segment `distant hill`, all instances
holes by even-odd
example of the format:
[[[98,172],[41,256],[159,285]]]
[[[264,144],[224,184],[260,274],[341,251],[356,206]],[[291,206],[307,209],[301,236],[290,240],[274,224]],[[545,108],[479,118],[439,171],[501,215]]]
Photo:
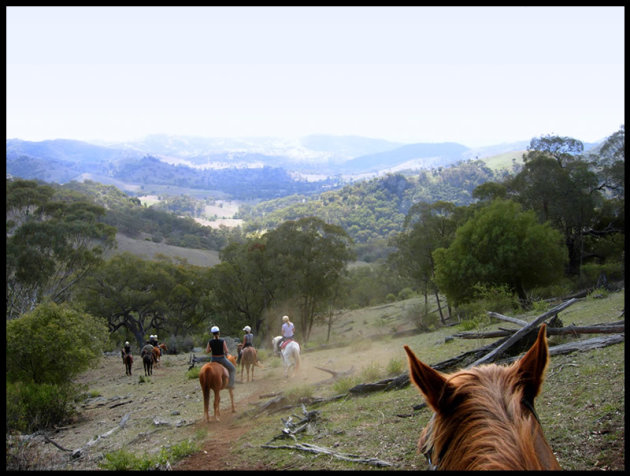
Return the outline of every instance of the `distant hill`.
[[[451,143],[420,143],[406,145],[387,151],[374,154],[357,157],[347,161],[339,166],[340,170],[346,173],[356,173],[377,172],[383,169],[388,169],[396,165],[416,159],[423,159],[421,162],[423,167],[428,169],[434,167],[447,166],[464,159],[464,155],[469,149],[461,144]]]
[[[243,200],[269,200],[297,194],[314,195],[339,188],[348,183],[394,172],[427,170],[451,165],[469,159],[482,159],[487,156],[525,150],[528,141],[473,149],[454,142],[403,144],[383,140],[352,136],[310,135],[301,139],[255,138],[231,139],[152,135],[141,141],[117,144],[97,144],[65,139],[36,142],[13,139],[6,140],[6,170],[8,175],[29,179],[37,179],[60,184],[88,179],[115,186],[136,195],[180,193],[182,189],[204,192],[206,197]]]

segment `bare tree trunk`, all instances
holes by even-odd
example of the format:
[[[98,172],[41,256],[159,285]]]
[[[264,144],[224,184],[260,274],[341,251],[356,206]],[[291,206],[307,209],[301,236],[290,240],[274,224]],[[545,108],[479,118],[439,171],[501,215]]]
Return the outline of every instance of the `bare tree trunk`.
[[[437,303],[440,319],[443,325],[447,324],[446,323],[442,310],[438,292],[436,288],[435,290],[436,303]]]
[[[333,312],[334,314],[332,303],[329,307],[328,325],[327,332],[327,336],[326,343],[330,343],[329,342],[333,320]]]

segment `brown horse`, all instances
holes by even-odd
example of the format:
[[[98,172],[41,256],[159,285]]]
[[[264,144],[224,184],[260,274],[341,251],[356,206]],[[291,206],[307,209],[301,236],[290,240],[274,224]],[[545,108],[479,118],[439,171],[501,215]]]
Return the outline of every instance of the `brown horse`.
[[[132,371],[133,357],[131,353],[124,353],[123,351],[123,354],[122,359],[125,366],[126,375],[132,375]]]
[[[159,365],[161,353],[160,347],[156,346],[154,346],[152,350],[153,364],[157,367],[159,367]]]
[[[241,383],[243,380],[243,376],[245,369],[247,372],[247,381],[250,382],[250,367],[251,369],[251,381],[255,380],[254,379],[254,370],[255,366],[261,366],[258,362],[257,356],[257,352],[255,348],[251,346],[242,349],[241,356]],[[243,346],[240,343],[239,346]]]
[[[543,433],[542,427],[534,410],[534,399],[540,392],[549,358],[546,334],[546,325],[542,325],[535,343],[523,357],[508,367],[492,364],[461,370],[452,374],[442,374],[417,359],[408,346],[403,346],[407,353],[411,379],[434,412],[432,418],[422,432],[417,447],[427,458],[432,469],[457,471],[462,470],[557,470],[561,469]]]
[[[211,362],[205,364],[200,371],[199,378],[204,400],[204,415],[206,423],[210,421],[208,412],[210,391],[212,389],[214,393],[214,421],[220,421],[220,390],[227,388],[229,381],[229,375],[228,371],[224,366],[217,362]],[[232,413],[235,413],[235,411],[232,388],[228,388],[230,396]]]
[[[153,365],[154,361],[153,346],[147,343],[141,350],[141,356],[143,360],[144,369],[145,373],[145,376],[151,376],[152,374]]]
[[[168,350],[166,345],[165,343],[161,343],[157,346],[160,348],[160,354],[162,355],[166,354]]]

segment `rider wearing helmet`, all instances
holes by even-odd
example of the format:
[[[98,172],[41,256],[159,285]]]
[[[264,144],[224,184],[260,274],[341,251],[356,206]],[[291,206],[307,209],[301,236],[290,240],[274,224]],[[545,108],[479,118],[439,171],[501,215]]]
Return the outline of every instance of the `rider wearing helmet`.
[[[246,325],[243,329],[244,332],[245,330],[245,334],[243,338],[241,350],[240,348],[237,361],[237,364],[241,364],[240,363],[242,352],[242,350],[247,347],[253,346],[253,334],[251,331],[251,327]]]
[[[211,329],[211,333],[213,334],[213,338],[209,340],[206,349],[206,353],[211,352],[211,362],[218,362],[228,369],[229,373],[229,383],[228,388],[234,388],[235,373],[236,369],[232,363],[227,358],[229,352],[226,341],[219,337],[220,331],[218,326],[213,326]]]
[[[280,350],[281,344],[286,341],[294,338],[294,324],[292,323],[287,315],[282,317],[283,324],[281,329],[282,337],[278,343],[278,353]]]
[[[124,359],[126,355],[130,355],[132,354],[131,351],[130,343],[127,341],[126,341],[122,350],[121,351],[121,355],[124,362]]]

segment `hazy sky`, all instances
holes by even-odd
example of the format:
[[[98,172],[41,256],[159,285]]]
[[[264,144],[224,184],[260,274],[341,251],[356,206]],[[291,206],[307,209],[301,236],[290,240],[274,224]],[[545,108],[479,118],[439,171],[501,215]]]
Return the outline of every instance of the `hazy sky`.
[[[38,140],[58,138],[112,141],[139,139],[151,133],[215,137],[269,136],[291,138],[312,134],[357,135],[410,143],[453,141],[472,147],[528,139],[548,134],[568,136],[587,142],[602,139],[617,131],[624,122],[624,7],[6,7],[7,37],[7,138]]]

